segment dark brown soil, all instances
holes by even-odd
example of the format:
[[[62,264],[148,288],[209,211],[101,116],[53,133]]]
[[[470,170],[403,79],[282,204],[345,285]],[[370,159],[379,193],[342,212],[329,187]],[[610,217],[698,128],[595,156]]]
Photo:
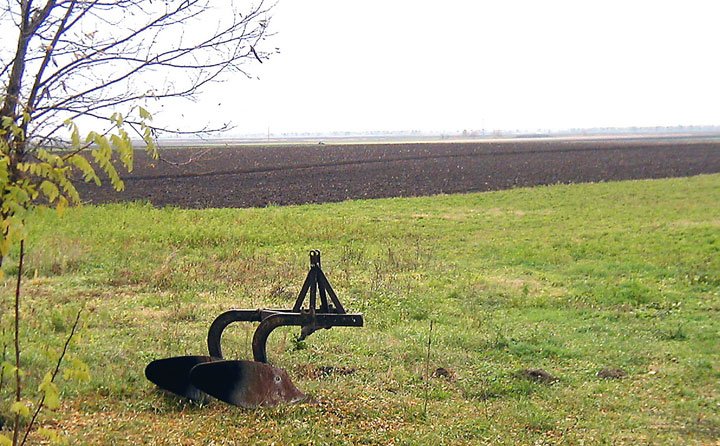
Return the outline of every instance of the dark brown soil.
[[[435,378],[442,378],[450,382],[455,382],[456,380],[456,375],[454,371],[452,370],[441,367],[439,367],[433,372],[432,377]]]
[[[560,380],[558,378],[552,375],[543,369],[522,369],[517,372],[516,375],[519,378],[526,379],[532,381],[546,383],[552,383]]]
[[[610,368],[599,370],[597,373],[597,377],[605,379],[619,379],[623,378],[627,376],[627,372],[619,368],[613,367],[615,368]]]
[[[636,139],[620,140],[512,140],[499,142],[408,144],[372,144],[300,146],[243,146],[215,148],[200,156],[207,149],[197,148],[162,150],[162,157],[180,164],[192,158],[199,158],[184,166],[149,160],[144,153],[138,152],[134,173],[124,175],[126,190],[116,194],[109,186],[79,185],[81,194],[89,203],[146,200],[157,206],[175,206],[193,208],[242,207],[332,202],[355,199],[408,196],[422,196],[449,193],[485,191],[539,185],[685,176],[720,172],[720,139],[708,138]]]

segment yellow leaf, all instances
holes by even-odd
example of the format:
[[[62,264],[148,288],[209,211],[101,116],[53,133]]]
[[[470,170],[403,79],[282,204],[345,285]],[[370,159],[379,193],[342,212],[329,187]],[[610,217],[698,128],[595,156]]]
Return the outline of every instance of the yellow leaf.
[[[90,380],[90,370],[88,366],[83,362],[76,358],[70,359],[70,361],[73,368],[68,368],[64,370],[63,375],[64,379],[69,380],[75,380],[81,382],[86,382]]]
[[[80,204],[81,200],[79,194],[73,184],[69,182],[68,182],[63,185],[66,194],[74,204]]]
[[[111,115],[110,120],[113,123],[117,125],[122,125],[122,115],[121,115],[117,112],[116,112]]]
[[[98,134],[96,132],[92,131],[88,133],[85,139],[85,142],[88,143],[92,142]]]
[[[41,428],[37,430],[38,435],[47,438],[51,444],[58,444],[62,443],[62,437],[57,431],[46,428]]]
[[[68,121],[68,127],[72,128],[71,139],[72,147],[75,149],[79,149],[81,145],[79,130],[76,124],[70,121]]]
[[[152,115],[144,108],[140,106],[139,107],[139,114],[142,119],[151,120],[152,120]]]
[[[0,434],[0,446],[12,446],[12,441],[8,437],[3,434]]]
[[[38,391],[43,392],[45,397],[44,402],[48,408],[53,409],[60,407],[59,391],[56,385],[52,380],[52,375],[48,372],[45,376],[42,382],[38,387]]]
[[[4,361],[0,366],[2,369],[4,374],[9,375],[15,372],[16,368],[16,366],[8,361]]]
[[[75,155],[68,159],[69,162],[83,173],[85,182],[94,181],[96,185],[100,186],[101,182],[94,169],[90,163],[83,157],[79,155]]]
[[[59,193],[58,187],[50,181],[45,180],[41,183],[40,188],[41,190],[51,203],[58,197]]]
[[[23,417],[28,417],[30,414],[30,410],[31,409],[21,402],[17,401],[12,404],[10,409],[12,413],[18,414]]]
[[[57,204],[57,208],[58,216],[62,217],[68,205],[68,201],[65,197],[61,195],[58,200]]]

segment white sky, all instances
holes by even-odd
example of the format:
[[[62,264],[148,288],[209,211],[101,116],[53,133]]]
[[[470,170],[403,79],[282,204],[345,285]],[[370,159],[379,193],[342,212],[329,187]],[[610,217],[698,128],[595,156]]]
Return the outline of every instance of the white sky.
[[[236,78],[207,90],[204,101],[195,107],[195,114],[213,122],[233,121],[237,134],[251,133],[316,132],[390,130],[452,131],[466,129],[534,129],[605,126],[634,126],[720,124],[720,1],[608,1],[525,1],[499,0],[477,1],[368,0],[358,1],[306,0],[280,0],[273,11],[271,30],[277,34],[267,41],[268,48],[279,47],[282,52],[265,63],[249,68],[259,79]]]

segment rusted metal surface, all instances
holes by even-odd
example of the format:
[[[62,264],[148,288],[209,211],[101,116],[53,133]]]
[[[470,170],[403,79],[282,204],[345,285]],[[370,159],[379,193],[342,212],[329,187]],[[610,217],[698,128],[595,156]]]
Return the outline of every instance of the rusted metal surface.
[[[306,401],[308,397],[295,387],[285,371],[267,364],[266,343],[271,332],[281,326],[301,326],[298,340],[303,340],[318,330],[339,326],[350,327],[363,327],[363,315],[359,313],[347,313],[320,267],[320,251],[312,250],[310,254],[310,269],[292,309],[235,309],[224,312],[213,321],[208,332],[207,342],[210,356],[184,356],[153,361],[147,367],[145,372],[148,379],[162,388],[182,396],[198,401],[205,401],[209,395],[228,403],[243,407],[268,407],[276,405]],[[260,322],[253,336],[252,347],[254,361],[223,361],[221,343],[222,333],[227,326],[235,322]],[[308,306],[303,306],[307,298]]]
[[[308,397],[295,387],[287,373],[282,369],[254,361],[217,361],[197,365],[190,371],[190,379],[193,384],[204,392],[224,402],[245,408],[266,407],[271,407],[281,404],[292,404],[307,401]]]

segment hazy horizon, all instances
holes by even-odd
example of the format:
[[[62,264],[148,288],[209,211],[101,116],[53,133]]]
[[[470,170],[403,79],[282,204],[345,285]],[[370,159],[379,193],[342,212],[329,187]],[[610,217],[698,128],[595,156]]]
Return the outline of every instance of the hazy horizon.
[[[149,107],[158,120],[172,121],[179,128],[190,122],[216,124],[231,120],[237,127],[233,134],[290,133],[314,133],[411,130],[431,132],[471,129],[558,129],[594,127],[705,125],[719,124],[717,106],[720,102],[720,61],[714,56],[720,32],[714,21],[720,14],[720,3],[707,1],[669,2],[664,1],[604,2],[547,1],[483,2],[370,1],[359,4],[316,0],[297,2],[280,0],[272,11],[267,49],[280,48],[280,52],[264,63],[248,67],[253,79],[237,77],[207,89],[198,103]]]

